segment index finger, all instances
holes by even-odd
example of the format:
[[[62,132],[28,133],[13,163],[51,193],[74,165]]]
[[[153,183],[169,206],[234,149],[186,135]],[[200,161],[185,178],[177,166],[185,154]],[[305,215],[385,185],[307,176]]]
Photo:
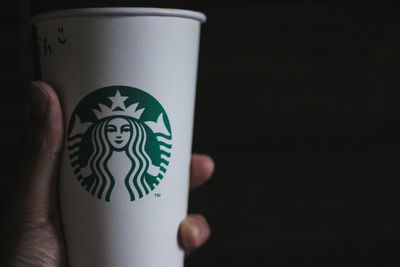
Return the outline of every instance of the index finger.
[[[215,166],[214,162],[211,157],[207,155],[197,154],[193,154],[191,160],[191,169],[190,184],[190,188],[191,190],[198,187],[203,184],[210,179],[212,174],[214,171]]]

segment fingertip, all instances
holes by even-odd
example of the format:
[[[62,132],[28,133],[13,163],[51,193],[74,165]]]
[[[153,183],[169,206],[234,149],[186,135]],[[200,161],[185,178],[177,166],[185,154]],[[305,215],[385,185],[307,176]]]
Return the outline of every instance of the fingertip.
[[[40,80],[35,80],[37,81],[32,81],[31,83],[43,88],[51,88],[51,86],[49,84],[45,82]]]
[[[30,99],[30,113],[29,115],[31,119],[40,120],[44,118],[46,114],[48,106],[49,98],[49,96],[45,89],[42,87],[40,83],[36,82],[31,82]]]
[[[35,81],[31,83],[37,87],[44,91],[47,96],[48,100],[47,116],[46,123],[46,134],[48,149],[51,154],[58,154],[62,150],[63,128],[63,120],[61,107],[58,95],[52,87],[47,83],[43,81]]]
[[[182,221],[180,229],[180,235],[182,243],[184,250],[188,253],[194,249],[198,248],[206,242],[210,235],[210,228],[206,220],[203,216],[199,215],[194,215],[189,215],[189,216]]]
[[[209,177],[210,177],[214,171],[215,167],[215,165],[214,161],[210,156],[206,155],[202,155],[203,160],[203,164],[204,172],[208,178]]]
[[[191,171],[190,188],[192,189],[197,187],[204,183],[211,178],[215,168],[215,164],[213,160],[210,156],[202,154],[193,154],[192,158]]]
[[[31,82],[33,85],[40,88],[48,95],[50,103],[55,104],[53,103],[59,102],[58,97],[55,91],[52,86],[47,83],[43,81],[35,81]]]

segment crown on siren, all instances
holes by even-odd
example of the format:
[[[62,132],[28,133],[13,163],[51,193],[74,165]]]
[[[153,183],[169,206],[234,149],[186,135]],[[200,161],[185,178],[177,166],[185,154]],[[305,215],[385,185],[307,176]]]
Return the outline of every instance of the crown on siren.
[[[99,103],[98,106],[99,110],[95,109],[93,109],[93,111],[98,120],[108,117],[115,116],[125,116],[132,117],[136,119],[140,119],[141,116],[145,108],[144,108],[137,110],[139,103],[135,103],[131,105],[127,108],[124,103],[128,98],[127,96],[121,96],[120,92],[117,90],[116,94],[112,97],[107,97],[111,100],[112,104],[111,108],[103,104]]]

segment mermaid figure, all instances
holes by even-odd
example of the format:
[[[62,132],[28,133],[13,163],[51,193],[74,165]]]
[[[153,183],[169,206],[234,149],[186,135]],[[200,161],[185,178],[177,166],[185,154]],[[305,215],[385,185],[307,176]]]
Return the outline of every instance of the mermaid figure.
[[[165,126],[162,112],[156,122],[148,121],[143,123],[139,120],[145,108],[137,110],[138,102],[126,108],[124,102],[127,97],[122,97],[117,90],[116,97],[109,97],[114,101],[111,108],[102,104],[98,104],[100,110],[93,110],[98,120],[94,123],[87,122],[81,123],[79,118],[76,114],[74,129],[70,135],[69,144],[73,142],[74,137],[78,136],[79,140],[73,143],[79,144],[83,137],[83,133],[89,132],[84,137],[90,139],[91,153],[87,160],[86,164],[79,160],[79,145],[74,153],[70,154],[70,159],[73,154],[77,161],[74,172],[78,175],[78,179],[87,191],[98,198],[110,201],[114,187],[123,184],[129,194],[131,201],[141,198],[149,193],[155,186],[148,181],[160,180],[165,173],[171,146],[170,141],[170,134]],[[146,145],[151,137],[153,142],[158,140],[161,157],[158,166],[154,164],[151,157],[146,150]],[[155,135],[149,135],[152,131]],[[78,134],[73,135],[74,131]]]

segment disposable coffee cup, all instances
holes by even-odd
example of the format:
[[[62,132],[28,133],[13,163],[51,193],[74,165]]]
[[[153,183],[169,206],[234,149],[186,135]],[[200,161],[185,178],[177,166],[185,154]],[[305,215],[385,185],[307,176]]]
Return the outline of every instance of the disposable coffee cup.
[[[187,212],[192,135],[200,28],[206,17],[201,13],[184,10],[153,8],[91,8],[87,9],[65,10],[43,14],[33,18],[38,44],[41,78],[54,87],[60,98],[65,122],[65,141],[59,179],[59,197],[63,231],[67,247],[68,265],[72,267],[128,267],[183,267],[183,252],[178,243],[178,229]]]

